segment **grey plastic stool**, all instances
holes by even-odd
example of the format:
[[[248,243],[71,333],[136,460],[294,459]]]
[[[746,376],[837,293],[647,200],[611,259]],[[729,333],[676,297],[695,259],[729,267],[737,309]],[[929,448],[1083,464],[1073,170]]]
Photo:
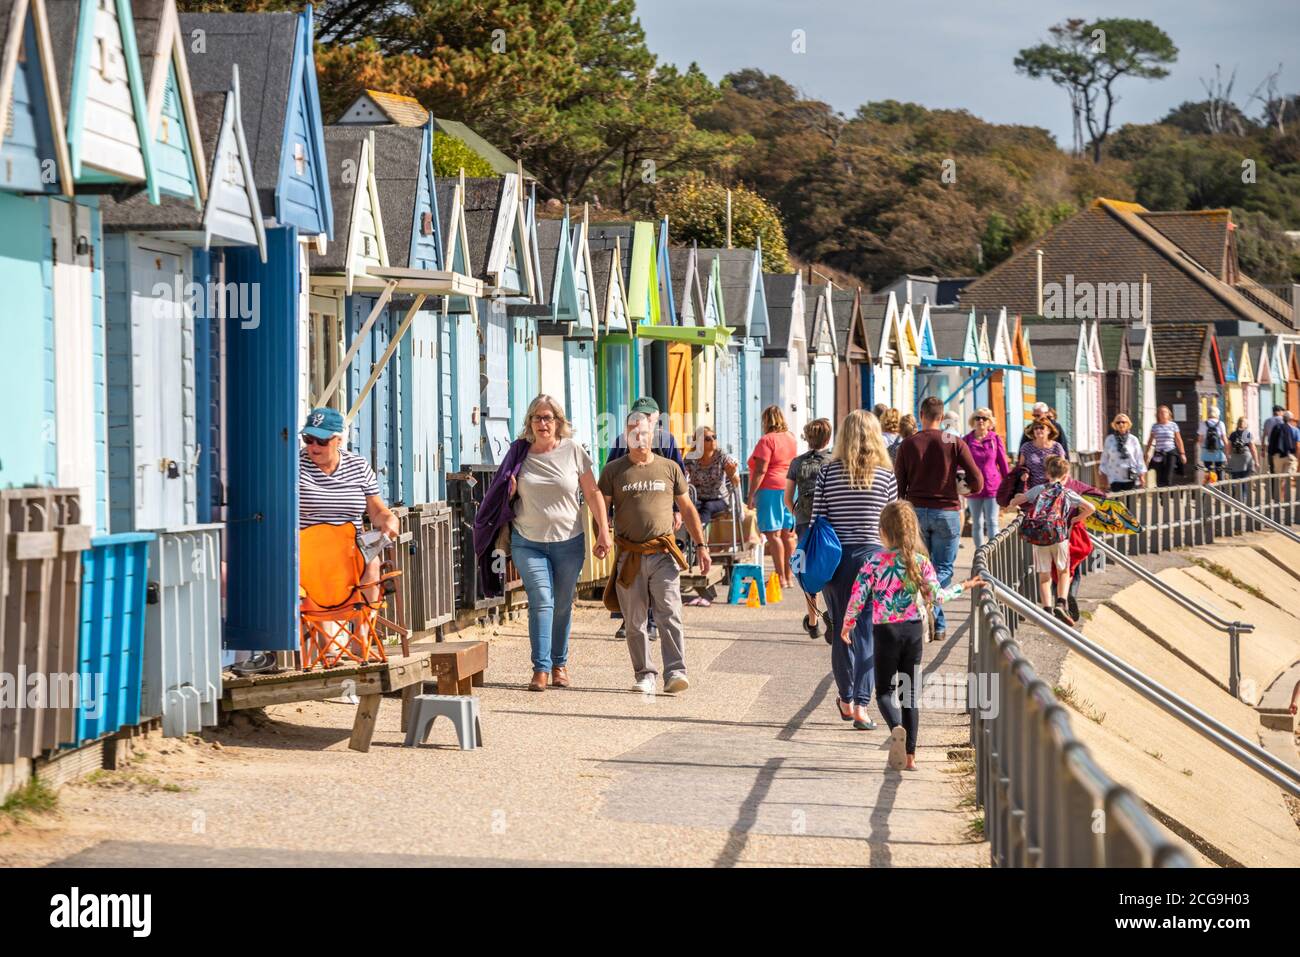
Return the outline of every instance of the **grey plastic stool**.
[[[483,745],[479,712],[479,699],[473,696],[448,696],[432,694],[419,694],[412,699],[412,710],[404,745],[410,747],[425,743],[436,717],[444,716],[451,720],[456,728],[461,750],[471,750]]]

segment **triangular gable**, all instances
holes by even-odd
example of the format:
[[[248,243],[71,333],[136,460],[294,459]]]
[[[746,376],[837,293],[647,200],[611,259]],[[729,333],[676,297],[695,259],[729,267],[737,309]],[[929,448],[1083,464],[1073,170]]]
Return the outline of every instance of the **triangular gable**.
[[[846,356],[868,362],[872,359],[872,348],[866,324],[865,314],[862,307],[862,287],[856,287],[851,312],[848,341],[846,349]]]
[[[888,294],[885,314],[881,327],[880,338],[873,353],[881,363],[901,364],[900,354],[901,350],[900,339],[901,341],[899,306],[895,292],[891,290]]]
[[[1250,354],[1249,347],[1249,343],[1242,343],[1236,358],[1237,360],[1237,372],[1238,382],[1245,383],[1255,383],[1256,379]]]
[[[298,224],[301,232],[323,232],[330,240],[335,239],[329,172],[326,167],[323,127],[313,54],[313,27],[312,12],[310,7],[299,16],[294,49],[289,93],[280,160],[280,173],[275,195],[277,221]],[[318,216],[312,217],[308,198],[314,198]]]
[[[407,267],[441,270],[445,259],[442,246],[442,232],[439,225],[439,213],[436,200],[436,176],[432,156],[432,122],[431,117],[422,128],[422,135],[419,176],[416,193],[414,214],[412,218],[410,250]],[[428,253],[424,252],[425,245],[421,239],[428,236]],[[399,229],[400,224],[392,224]]]
[[[50,0],[52,38],[60,51],[75,50],[68,79],[60,84],[67,116],[66,125],[71,173],[76,184],[90,186],[143,182],[151,202],[158,203],[159,191],[154,172],[145,83],[141,71],[130,0],[102,0],[98,1]]]
[[[535,301],[537,280],[533,267],[533,260],[530,244],[531,235],[528,225],[523,188],[524,180],[520,174],[507,174],[507,178],[513,185],[514,201],[511,207],[513,213],[509,218],[508,239],[504,255],[503,279],[512,284],[508,288],[518,289],[521,298],[530,302]]]
[[[152,154],[160,192],[192,200],[199,209],[207,197],[206,164],[196,114],[182,34],[174,0],[134,0],[135,21],[142,68],[147,90],[148,127],[152,132]]]
[[[1223,367],[1224,381],[1230,383],[1235,383],[1239,382],[1238,375],[1237,358],[1235,346],[1229,346],[1223,360]]]
[[[656,249],[656,267],[658,282],[660,310],[657,314],[656,322],[675,325],[678,315],[672,282],[669,258],[669,236],[668,219],[666,215],[661,221]]]
[[[631,249],[625,252],[629,256],[628,307],[629,315],[634,324],[644,322],[657,313],[652,313],[650,308],[651,298],[650,282],[653,268],[654,248],[653,231],[650,223],[636,222],[633,227],[633,236]]]
[[[262,262],[266,261],[266,238],[250,154],[242,121],[242,97],[239,83],[238,66],[233,65],[231,91],[225,95],[220,130],[210,157],[210,178],[205,178],[208,188],[203,222],[204,226],[205,248],[209,247],[214,235],[224,239],[246,240],[246,234],[238,230],[241,219],[249,224]]]
[[[979,362],[981,353],[980,338],[980,321],[974,308],[972,307],[967,317],[967,321],[962,359],[971,362]]]
[[[9,119],[0,125],[0,188],[31,193],[48,193],[57,190],[70,197],[74,193],[66,140],[64,119],[49,23],[44,0],[12,0],[6,21],[0,25],[0,116]]]
[[[920,362],[920,346],[911,302],[902,305],[897,317],[898,331],[898,354],[901,360],[900,364],[907,366],[917,366]]]
[[[442,239],[440,245],[445,257],[445,268],[462,275],[473,276],[469,241],[465,221],[463,188],[460,182],[456,182],[448,188],[445,184],[436,187],[439,209],[438,213]],[[473,298],[450,296],[444,299],[444,312],[463,314],[474,310]]]
[[[1105,371],[1104,359],[1101,348],[1098,327],[1098,323],[1094,321],[1088,325],[1087,348],[1087,371],[1091,373],[1100,373]]]
[[[987,317],[979,317],[976,324],[977,330],[977,361],[987,363],[992,361],[992,352],[989,338]]]
[[[923,357],[935,357],[935,347],[929,303],[926,301],[918,306],[914,306],[913,311],[917,333],[917,340],[918,354]]]
[[[538,236],[536,209],[537,205],[536,194],[536,182],[530,184],[525,213],[525,224],[527,239],[527,254],[530,260],[534,284],[532,299],[535,304],[541,305],[546,297],[545,280],[541,263]]]
[[[1013,353],[1006,308],[1002,306],[994,325],[994,331],[991,341],[991,349],[992,361],[999,364],[1012,364]]]
[[[1215,382],[1221,384],[1225,382],[1222,358],[1219,350],[1217,337],[1211,328],[1207,328],[1208,347],[1206,354],[1210,366],[1209,371]]]
[[[555,269],[551,279],[551,293],[552,321],[574,322],[578,320],[580,309],[577,286],[575,280],[572,248],[569,238],[573,234],[567,207],[566,207],[559,233],[560,239],[556,255]]]
[[[761,237],[757,237],[751,276],[750,308],[746,329],[746,336],[766,340],[770,337],[770,327],[765,290],[762,275],[762,260]]]
[[[816,298],[813,326],[813,337],[809,344],[809,350],[818,355],[838,355],[837,340],[831,299],[832,287],[827,283]]]
[[[1285,350],[1286,354],[1285,373],[1284,378],[1291,381],[1300,381],[1300,352],[1293,346],[1288,348],[1285,344],[1281,344],[1281,348]]]
[[[585,205],[583,218],[571,229],[570,252],[573,269],[574,284],[577,296],[577,311],[576,326],[579,331],[594,334],[597,319],[596,314],[597,293],[593,286],[593,271],[588,240],[588,213]]]
[[[630,323],[626,290],[624,286],[622,262],[624,254],[621,247],[621,239],[616,237],[611,262],[607,296],[606,317],[606,327],[608,331],[626,332],[630,330]]]

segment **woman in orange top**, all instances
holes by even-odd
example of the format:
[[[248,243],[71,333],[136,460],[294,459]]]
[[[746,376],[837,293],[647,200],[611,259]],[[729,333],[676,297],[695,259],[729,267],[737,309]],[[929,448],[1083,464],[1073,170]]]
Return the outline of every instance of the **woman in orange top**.
[[[796,438],[789,430],[780,407],[773,405],[762,411],[764,434],[757,442],[748,461],[750,476],[748,506],[757,509],[757,524],[766,541],[767,549],[783,588],[790,588],[793,580],[791,561],[796,544],[794,516],[785,506],[784,499],[788,468],[798,451]]]

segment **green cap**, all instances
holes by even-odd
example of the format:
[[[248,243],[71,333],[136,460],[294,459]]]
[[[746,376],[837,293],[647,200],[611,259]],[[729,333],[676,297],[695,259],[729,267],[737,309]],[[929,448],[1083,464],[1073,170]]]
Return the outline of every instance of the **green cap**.
[[[633,404],[630,411],[634,413],[651,414],[656,414],[660,412],[660,408],[654,398],[648,396],[644,396],[637,399]]]

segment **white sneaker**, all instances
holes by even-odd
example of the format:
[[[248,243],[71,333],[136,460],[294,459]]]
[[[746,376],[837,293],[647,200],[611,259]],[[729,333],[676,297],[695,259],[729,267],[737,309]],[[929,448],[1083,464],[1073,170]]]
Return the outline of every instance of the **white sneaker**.
[[[678,673],[673,675],[666,683],[664,690],[668,693],[678,693],[687,690],[690,684],[685,674]]]
[[[653,695],[656,693],[655,679],[653,675],[647,675],[635,682],[634,689],[644,694]]]
[[[895,726],[891,732],[890,746],[886,765],[892,770],[903,770],[906,765],[907,754],[906,749],[906,730],[901,726]]]

